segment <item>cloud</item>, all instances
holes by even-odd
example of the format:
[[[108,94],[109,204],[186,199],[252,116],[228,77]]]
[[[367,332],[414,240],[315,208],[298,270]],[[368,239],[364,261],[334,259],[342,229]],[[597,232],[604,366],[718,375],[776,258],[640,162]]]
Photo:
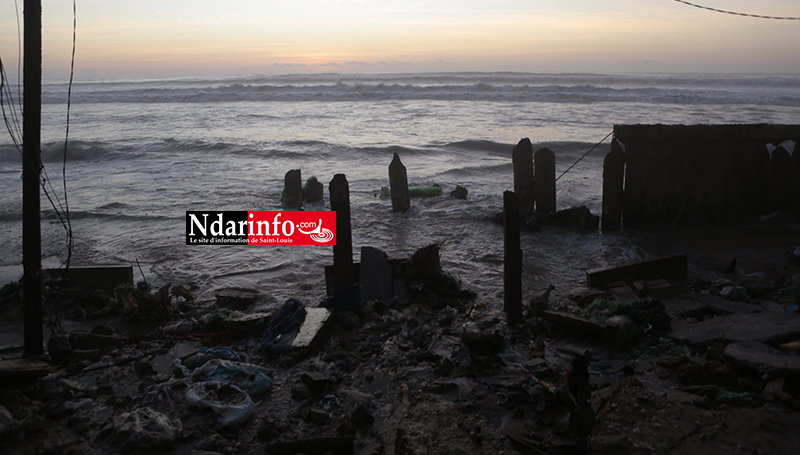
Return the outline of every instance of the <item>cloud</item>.
[[[308,65],[304,64],[281,63],[274,63],[273,66],[279,68],[299,68],[308,67]]]

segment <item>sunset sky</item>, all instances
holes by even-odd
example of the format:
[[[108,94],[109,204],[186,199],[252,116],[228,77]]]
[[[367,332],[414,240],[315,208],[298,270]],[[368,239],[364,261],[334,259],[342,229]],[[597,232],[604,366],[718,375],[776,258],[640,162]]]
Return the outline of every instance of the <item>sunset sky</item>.
[[[534,72],[745,72],[800,73],[800,21],[770,20],[729,15],[703,10],[670,0],[429,0],[425,1],[331,0],[214,1],[206,0],[138,0],[134,3],[105,0],[78,0],[77,9],[76,79],[303,72],[519,71]],[[68,74],[72,35],[72,1],[42,0],[44,78],[61,78]],[[708,7],[762,15],[800,16],[800,3],[796,0],[694,0]],[[15,2],[0,1],[0,55],[10,76],[17,74],[18,42]],[[23,1],[18,1],[21,16]]]

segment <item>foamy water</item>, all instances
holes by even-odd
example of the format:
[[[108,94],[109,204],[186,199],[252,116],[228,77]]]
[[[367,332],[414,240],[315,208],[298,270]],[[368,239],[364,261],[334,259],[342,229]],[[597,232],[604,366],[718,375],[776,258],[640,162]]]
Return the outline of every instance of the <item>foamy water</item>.
[[[209,290],[224,286],[256,287],[279,301],[292,296],[313,304],[324,298],[323,266],[332,262],[331,248],[312,246],[185,246],[185,212],[189,210],[277,210],[285,172],[300,168],[304,179],[314,176],[327,185],[335,173],[345,173],[350,183],[355,260],[362,245],[384,249],[391,257],[403,257],[432,242],[441,242],[443,265],[490,302],[501,299],[503,246],[502,229],[489,219],[502,208],[502,191],[513,189],[510,151],[519,139],[529,136],[536,149],[546,145],[556,153],[558,175],[612,130],[614,124],[647,123],[796,123],[800,115],[800,76],[650,75],[462,73],[454,74],[327,74],[78,82],[73,89],[70,134],[67,161],[67,185],[76,245],[72,264],[84,265],[141,262],[151,283],[195,284]],[[637,233],[580,233],[572,229],[556,229],[524,234],[525,284],[532,289],[581,281],[584,269],[640,257]],[[0,267],[21,263],[21,161],[7,134],[0,141]],[[388,181],[387,167],[394,153],[401,155],[412,184],[440,184],[446,194],[459,184],[469,189],[468,201],[444,197],[412,200],[412,209],[404,214],[391,213],[391,203],[374,195]],[[43,90],[43,156],[50,181],[60,195],[67,84],[45,82]],[[599,215],[602,159],[609,148],[605,143],[558,181],[558,208],[585,205]],[[64,233],[43,196],[43,254],[51,264],[66,258]],[[305,208],[327,211],[326,201]]]

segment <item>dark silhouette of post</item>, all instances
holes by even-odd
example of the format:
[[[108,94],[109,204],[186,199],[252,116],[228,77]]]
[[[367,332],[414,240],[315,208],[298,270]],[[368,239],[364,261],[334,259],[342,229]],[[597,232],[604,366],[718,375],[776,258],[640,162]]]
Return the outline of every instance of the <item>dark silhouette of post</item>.
[[[792,197],[794,210],[800,211],[800,138],[794,140],[795,144],[795,147],[791,157],[792,165],[792,172],[793,190]]]
[[[770,210],[786,210],[792,208],[792,192],[794,183],[792,180],[792,160],[787,150],[779,144],[772,153],[768,166],[768,198]]]
[[[313,202],[323,201],[324,191],[324,187],[322,183],[320,183],[316,177],[312,176],[307,180],[306,185],[306,199],[309,203]]]
[[[512,160],[514,176],[514,192],[518,198],[521,209],[533,210],[534,206],[534,197],[535,193],[534,182],[533,153],[532,144],[528,138],[522,138],[512,151]]]
[[[392,161],[389,166],[390,190],[391,194],[392,208],[394,212],[405,212],[410,208],[410,204],[408,184],[407,173],[406,167],[402,163],[398,154],[395,153]]]
[[[535,211],[545,213],[551,213],[556,211],[555,163],[555,157],[554,152],[547,148],[542,148],[535,153],[534,158],[534,164],[535,172],[534,176],[535,188]]]
[[[285,183],[283,197],[283,202],[286,207],[293,208],[300,208],[302,205],[303,194],[302,196],[302,186],[301,169],[289,170],[285,175]]]
[[[507,317],[507,322],[511,326],[523,323],[522,306],[522,253],[520,239],[520,222],[519,213],[520,207],[518,198],[514,192],[504,191],[503,198],[504,240],[504,307]]]
[[[603,174],[602,219],[602,231],[619,230],[622,224],[624,201],[624,186],[625,156],[618,141],[614,138],[611,143],[611,148],[604,160]]]
[[[333,247],[334,287],[339,288],[349,286],[355,283],[355,277],[353,263],[349,187],[345,174],[336,174],[329,184],[330,199],[331,209],[336,212],[336,243]]]
[[[24,323],[24,356],[29,357],[43,354],[43,332],[42,325],[43,317],[41,295],[41,237],[40,214],[40,186],[39,179],[41,164],[40,142],[41,116],[41,0],[24,0],[24,10],[23,111],[23,226],[22,239],[23,243],[24,293],[24,307],[23,311]]]

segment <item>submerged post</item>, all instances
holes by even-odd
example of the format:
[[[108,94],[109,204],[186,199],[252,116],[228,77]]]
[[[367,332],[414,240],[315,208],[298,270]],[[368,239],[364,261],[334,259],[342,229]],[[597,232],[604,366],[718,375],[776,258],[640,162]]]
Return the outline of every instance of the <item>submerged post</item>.
[[[503,198],[504,242],[504,307],[507,317],[508,324],[512,326],[523,322],[522,307],[522,253],[520,239],[519,201],[515,193],[510,191],[504,191]]]
[[[512,151],[512,156],[514,188],[514,192],[517,196],[519,200],[519,204],[522,209],[532,210],[534,206],[534,197],[535,193],[534,182],[533,151],[531,141],[527,138],[522,138]]]
[[[355,283],[355,279],[353,271],[352,240],[349,194],[349,185],[345,174],[336,174],[329,185],[331,209],[336,212],[336,243],[333,247],[334,287],[339,288],[349,286]]]
[[[624,186],[625,156],[618,141],[614,138],[611,143],[611,149],[604,159],[603,176],[602,213],[602,231],[619,230],[622,225],[622,221],[624,202]]]
[[[554,152],[547,148],[542,148],[535,153],[534,158],[535,174],[534,178],[535,186],[535,211],[545,213],[551,213],[556,211],[555,163],[555,157]]]
[[[395,153],[389,167],[390,188],[393,212],[406,212],[410,207],[410,202],[406,167],[402,163],[397,153]]]
[[[43,354],[43,316],[41,296],[41,237],[40,214],[40,184],[39,179],[41,164],[40,142],[41,118],[41,0],[24,0],[24,35],[23,88],[24,92],[23,109],[23,227],[22,240],[23,244],[24,294],[24,356],[29,357]]]
[[[306,199],[309,203],[321,201],[323,200],[324,192],[324,187],[322,183],[320,183],[316,177],[312,176],[307,180],[305,188],[306,188]]]
[[[302,205],[302,186],[301,169],[289,170],[285,175],[285,183],[283,197],[283,202],[286,207],[293,208],[300,208]]]

